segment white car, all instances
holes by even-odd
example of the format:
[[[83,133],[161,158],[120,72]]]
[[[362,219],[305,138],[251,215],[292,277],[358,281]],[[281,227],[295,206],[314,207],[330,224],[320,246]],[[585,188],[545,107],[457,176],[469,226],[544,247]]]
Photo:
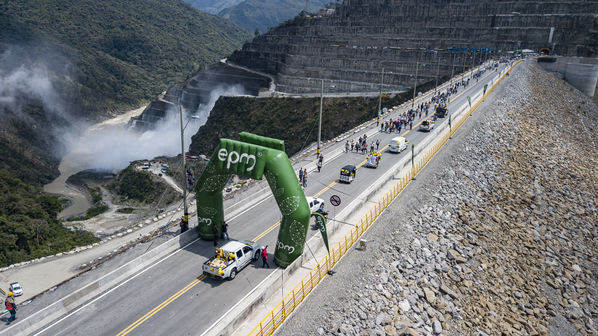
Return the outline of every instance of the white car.
[[[10,283],[10,291],[12,291],[14,296],[20,296],[24,293],[23,292],[21,285],[20,286],[19,282],[12,282],[14,283]]]
[[[394,137],[389,144],[389,152],[398,153],[399,153],[407,148],[408,141],[403,137]]]
[[[312,214],[318,210],[322,210],[323,212],[324,206],[325,204],[323,200],[319,198],[317,198],[306,196],[307,201],[310,208],[311,215]]]

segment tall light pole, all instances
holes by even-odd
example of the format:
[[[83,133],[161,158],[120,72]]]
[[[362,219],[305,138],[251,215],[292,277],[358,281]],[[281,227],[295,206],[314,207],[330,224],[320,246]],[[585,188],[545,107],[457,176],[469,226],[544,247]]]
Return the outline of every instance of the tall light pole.
[[[186,199],[187,195],[186,191],[187,187],[186,170],[186,164],[184,142],[184,136],[183,115],[181,101],[181,97],[183,93],[183,89],[181,87],[181,93],[179,94],[178,101],[180,119],[181,137],[181,142],[182,164],[183,182],[182,186],[183,192],[183,198],[184,214],[183,219],[181,223],[181,232],[185,232],[189,229],[188,216],[188,211]]]
[[[439,58],[438,52],[436,52],[437,62],[437,67],[436,78],[435,89],[434,93],[438,92],[437,91],[438,84],[439,68],[440,56]]]
[[[412,104],[412,108],[413,108],[416,94],[417,82],[418,72],[418,68],[419,62],[416,62],[416,69],[415,78],[413,94]]]
[[[325,80],[321,79],[321,98],[320,102],[319,119],[318,135],[317,148],[317,157],[321,156],[320,155],[321,135],[322,116],[323,102],[323,95],[324,81]]]
[[[384,68],[382,68],[381,80],[380,85],[379,103],[378,106],[378,116],[379,118],[381,114],[381,110],[382,94],[382,88],[384,76]]]
[[[474,51],[472,63],[472,75],[473,73],[473,69],[474,69],[476,65],[475,63],[476,53],[478,51]]]
[[[455,53],[452,54],[453,58],[452,56],[451,69],[452,67],[451,74],[451,86],[452,84],[454,73],[454,67]]]
[[[466,54],[467,53],[463,52],[463,64],[462,79],[462,83],[464,80],[464,75],[466,71]]]

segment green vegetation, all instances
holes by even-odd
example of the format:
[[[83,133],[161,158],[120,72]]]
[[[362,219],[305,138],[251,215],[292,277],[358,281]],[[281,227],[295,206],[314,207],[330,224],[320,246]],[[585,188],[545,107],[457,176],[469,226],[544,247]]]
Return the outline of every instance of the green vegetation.
[[[60,252],[68,251],[75,246],[91,244],[99,240],[89,232],[77,230],[73,231],[66,228],[56,219],[57,213],[63,208],[59,197],[42,193],[40,188],[23,182],[4,169],[0,169],[0,267]]]
[[[297,15],[305,9],[305,0],[246,0],[234,6],[222,10],[217,14],[223,17],[229,19],[241,27],[250,32],[258,31],[262,33],[266,32],[270,28],[275,27],[284,21],[289,20],[286,24],[290,25],[304,19],[303,15]],[[316,0],[310,2],[310,12],[317,12],[320,8],[324,8],[330,1],[324,0]]]
[[[242,45],[251,35],[228,21],[217,16],[202,13],[181,1],[147,0],[48,0],[0,1],[0,54],[17,49],[21,50],[13,64],[0,63],[0,73],[21,66],[46,65],[64,110],[74,118],[97,120],[119,111],[138,106],[154,98],[172,84],[183,80],[206,64],[215,62]],[[58,174],[58,162],[63,149],[59,148],[55,126],[67,129],[73,121],[50,116],[36,97],[17,97],[19,108],[0,102],[0,207],[0,239],[3,243],[0,265],[5,265],[71,249],[97,240],[92,234],[65,229],[55,217],[62,208],[62,202],[58,197],[41,194],[41,186],[53,180]],[[83,217],[92,216],[105,210],[105,205],[98,204]]]
[[[120,172],[113,182],[106,186],[120,196],[120,202],[124,203],[157,205],[160,204],[167,204],[177,199],[178,194],[161,179],[149,172],[136,170],[133,163],[128,167]]]
[[[135,106],[154,97],[169,86],[201,68],[203,64],[212,63],[229,54],[252,36],[222,18],[198,11],[182,1],[142,0],[104,0],[99,2],[94,0],[33,0],[29,1],[6,1],[0,4],[0,51],[13,41],[20,44],[52,45],[76,64],[76,85],[80,92],[80,102],[84,110],[105,112]]]
[[[213,14],[216,14],[223,10],[223,9],[231,7],[238,4],[244,0],[184,0],[188,3],[194,7],[202,11]]]
[[[128,214],[130,214],[136,211],[136,209],[134,208],[128,207],[124,207],[126,208],[120,208],[116,210],[116,212]]]
[[[319,106],[320,98],[258,98],[236,97],[220,97],[213,109],[206,124],[193,136],[190,152],[194,154],[206,154],[210,157],[220,138],[238,139],[239,132],[244,131],[284,140],[287,154],[290,156],[317,140]],[[331,139],[352,128],[376,116],[378,108],[378,98],[348,97],[340,98],[324,98],[322,129],[322,140]],[[389,98],[388,106],[397,105],[410,98],[410,93],[406,93]]]

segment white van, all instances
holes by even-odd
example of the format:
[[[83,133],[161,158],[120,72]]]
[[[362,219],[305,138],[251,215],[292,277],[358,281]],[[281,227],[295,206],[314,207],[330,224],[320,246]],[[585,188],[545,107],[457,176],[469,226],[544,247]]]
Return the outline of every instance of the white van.
[[[389,144],[389,151],[395,153],[399,153],[407,148],[408,141],[403,137],[394,137]]]

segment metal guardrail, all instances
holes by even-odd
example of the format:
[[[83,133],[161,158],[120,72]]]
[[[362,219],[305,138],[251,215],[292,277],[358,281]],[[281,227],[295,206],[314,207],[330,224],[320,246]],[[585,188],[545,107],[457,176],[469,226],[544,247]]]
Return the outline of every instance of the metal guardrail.
[[[410,182],[427,164],[476,109],[513,68],[522,61],[518,61],[477,101],[449,130],[432,148],[421,157],[405,175],[355,224],[335,246],[331,248],[330,253],[321,259],[318,263],[282,300],[274,309],[270,311],[258,325],[250,332],[248,336],[271,336],[275,331],[327,274],[330,269],[336,265],[349,249],[358,241],[361,236],[404,189]]]

